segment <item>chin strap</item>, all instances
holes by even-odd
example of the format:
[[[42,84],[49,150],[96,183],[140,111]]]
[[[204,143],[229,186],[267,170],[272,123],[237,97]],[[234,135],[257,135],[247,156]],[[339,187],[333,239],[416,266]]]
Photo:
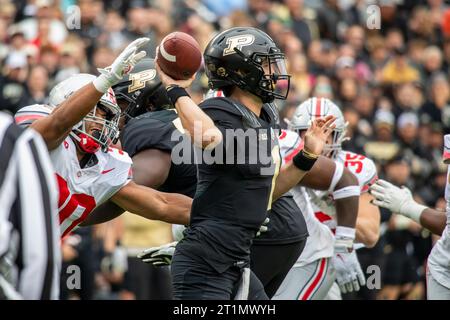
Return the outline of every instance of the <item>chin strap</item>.
[[[77,134],[73,132],[69,133],[73,139],[74,138],[77,142],[77,143],[81,150],[87,153],[96,153],[100,148],[100,144],[98,143],[93,139],[84,133],[79,133]]]

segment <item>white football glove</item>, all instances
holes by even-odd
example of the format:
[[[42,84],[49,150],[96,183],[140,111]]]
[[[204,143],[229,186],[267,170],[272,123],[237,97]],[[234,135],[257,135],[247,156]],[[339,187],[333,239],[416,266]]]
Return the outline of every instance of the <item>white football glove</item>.
[[[150,38],[143,37],[135,40],[127,46],[115,60],[112,65],[104,69],[98,70],[102,73],[93,81],[93,84],[98,91],[101,92],[106,93],[109,88],[120,82],[124,75],[128,74],[132,70],[136,64],[146,56],[146,52],[142,51],[136,52],[150,41]]]
[[[365,277],[357,257],[356,252],[353,248],[353,238],[349,237],[341,236],[338,229],[344,229],[351,230],[351,228],[341,227],[338,226],[336,230],[336,236],[334,248],[334,255],[332,260],[336,273],[336,280],[342,293],[353,292],[359,291],[361,286],[366,285]]]
[[[148,248],[136,256],[145,263],[150,263],[156,266],[166,266],[170,265],[173,255],[175,251],[175,248],[178,242],[177,241],[157,247]]]
[[[400,214],[420,223],[420,214],[428,207],[418,204],[413,198],[411,191],[405,187],[399,188],[385,180],[379,179],[370,188],[370,193],[376,198],[371,202],[375,205],[388,209],[393,212]]]

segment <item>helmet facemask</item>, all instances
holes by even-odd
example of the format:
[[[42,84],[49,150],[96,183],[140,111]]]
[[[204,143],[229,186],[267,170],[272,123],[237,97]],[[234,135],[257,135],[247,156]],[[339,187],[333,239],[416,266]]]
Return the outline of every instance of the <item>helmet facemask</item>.
[[[322,155],[330,158],[335,159],[340,151],[342,150],[342,143],[347,140],[349,140],[349,139],[346,135],[346,130],[348,123],[349,122],[346,122],[344,127],[342,128],[335,128],[331,134],[332,138],[332,143],[330,144],[326,143],[323,149],[322,154]]]
[[[97,150],[100,147],[103,152],[107,152],[108,148],[111,143],[116,143],[119,136],[119,128],[120,110],[115,106],[113,107],[99,102],[89,114],[85,116],[85,117],[78,127],[74,128],[74,131],[78,137],[78,139],[91,139],[98,144]],[[98,124],[98,130],[91,131],[88,127],[93,124]],[[91,153],[97,151],[94,148],[84,149],[81,142],[81,148],[85,151]],[[99,110],[103,111],[104,115],[100,115]]]
[[[261,98],[264,103],[269,103],[276,99],[286,100],[289,92],[290,82],[290,77],[287,73],[284,54],[280,52],[278,48],[270,48],[270,53],[261,53],[257,52],[248,57],[243,52],[236,48],[234,48],[237,54],[243,58],[245,62],[249,62],[249,68],[238,73],[236,73],[231,78],[236,85],[242,89],[252,93]]]
[[[126,103],[126,107],[122,108],[121,104],[119,104],[123,110],[121,113],[121,117],[125,118],[125,123],[129,122],[127,121],[133,118],[137,108],[136,103],[133,99],[126,95],[121,92],[116,92],[115,90],[115,93],[116,99],[118,103],[122,100]]]

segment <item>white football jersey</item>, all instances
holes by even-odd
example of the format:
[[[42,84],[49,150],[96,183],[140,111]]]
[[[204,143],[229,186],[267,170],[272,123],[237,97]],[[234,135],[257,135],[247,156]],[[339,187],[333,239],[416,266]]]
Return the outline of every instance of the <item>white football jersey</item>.
[[[50,158],[56,174],[59,190],[59,197],[58,208],[61,236],[63,238],[72,231],[98,206],[106,201],[125,185],[129,182],[132,176],[131,166],[133,162],[126,152],[115,148],[109,148],[107,153],[100,150],[95,153],[98,161],[95,165],[81,169],[77,156],[76,145],[69,135],[58,147],[50,152]],[[51,111],[50,107],[43,105],[32,105],[23,108],[18,111],[15,116],[15,121],[24,126],[30,125],[36,119],[47,116]]]
[[[320,258],[331,257],[333,254],[334,238],[333,234],[337,225],[335,217],[336,213],[333,199],[328,191],[319,191],[298,186],[293,188],[294,198],[304,214],[310,236],[303,251],[295,266],[300,266],[308,264]],[[364,156],[347,151],[340,151],[334,161],[342,163],[346,167],[357,177],[361,189],[361,193],[368,191],[369,187],[377,178],[377,174],[376,167],[373,161]],[[303,148],[303,142],[297,133],[287,130],[283,130],[279,138],[280,148],[284,163],[291,161],[294,156]],[[362,244],[355,244],[355,248],[359,248],[363,246]]]
[[[435,244],[428,258],[428,269],[435,280],[445,287],[450,289],[450,167],[448,167],[447,174],[447,180],[445,192],[447,223],[440,239]],[[449,158],[450,154],[450,135],[446,135],[444,139],[444,158]]]
[[[304,249],[301,255],[295,264],[295,266],[303,266],[325,257],[332,257],[334,250],[334,237],[330,229],[319,221],[315,216],[314,210],[309,196],[306,191],[306,188],[300,186],[296,186],[291,191],[296,202],[303,214],[307,225],[309,236]],[[292,159],[303,147],[303,141],[296,132],[286,130],[282,130],[279,140],[280,150],[283,161],[283,164],[289,163]]]
[[[78,161],[76,151],[76,145],[70,137],[67,137],[59,147],[49,153],[56,172],[60,193],[58,206],[59,208],[59,217],[61,232],[61,236],[64,237],[83,221],[93,209],[109,199],[119,190],[131,180],[131,166],[132,162],[127,153],[115,148],[111,148],[105,153],[100,150],[94,153],[98,160],[97,164],[86,168],[81,168]]]
[[[376,167],[373,161],[365,156],[353,153],[353,152],[341,150],[337,155],[335,161],[342,164],[357,177],[361,190],[361,194],[367,192],[371,184],[372,184],[378,179]],[[326,224],[333,230],[337,227],[335,218],[336,214],[333,198],[327,191],[322,191],[307,189],[307,191],[311,199],[316,217],[322,222]]]

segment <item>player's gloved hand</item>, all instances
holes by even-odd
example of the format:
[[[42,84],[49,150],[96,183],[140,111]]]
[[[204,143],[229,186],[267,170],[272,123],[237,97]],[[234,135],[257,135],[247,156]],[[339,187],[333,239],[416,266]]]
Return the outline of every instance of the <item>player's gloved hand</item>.
[[[405,187],[399,188],[385,180],[379,179],[370,188],[370,193],[376,198],[371,202],[375,205],[388,209],[393,212],[407,217],[417,222],[420,222],[420,214],[428,207],[418,204],[413,198],[411,191]]]
[[[267,217],[264,221],[260,227],[259,231],[256,233],[256,237],[260,236],[262,232],[263,233],[264,233],[268,231],[268,223],[270,222],[270,218]]]
[[[365,285],[365,277],[359,262],[357,258],[355,250],[353,249],[353,245],[355,229],[338,226],[336,229],[336,236],[334,248],[334,255],[332,259],[333,264],[336,271],[336,280],[342,293],[357,291],[359,291],[361,286]]]
[[[178,242],[176,241],[174,242],[157,247],[152,247],[147,249],[140,253],[137,257],[145,263],[150,263],[156,266],[166,266],[170,265],[173,255],[175,251],[175,248]]]
[[[143,59],[146,55],[145,51],[137,51],[149,42],[151,40],[145,37],[137,39],[128,45],[115,60],[112,65],[104,69],[98,70],[102,73],[93,81],[93,84],[98,91],[101,92],[106,93],[109,88],[120,82],[124,75],[129,73],[139,61]]]

